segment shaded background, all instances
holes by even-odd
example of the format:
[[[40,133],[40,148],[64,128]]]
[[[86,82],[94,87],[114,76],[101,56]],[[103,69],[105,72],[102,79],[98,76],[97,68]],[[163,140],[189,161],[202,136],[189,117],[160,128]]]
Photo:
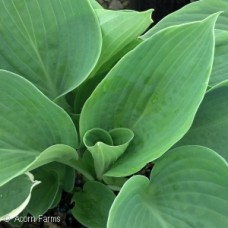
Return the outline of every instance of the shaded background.
[[[139,11],[143,11],[151,8],[155,9],[154,13],[153,14],[153,19],[154,23],[156,23],[164,17],[170,13],[175,11],[179,9],[185,5],[190,3],[192,1],[190,0],[96,0],[100,3],[106,8],[117,10],[122,9],[131,9]]]

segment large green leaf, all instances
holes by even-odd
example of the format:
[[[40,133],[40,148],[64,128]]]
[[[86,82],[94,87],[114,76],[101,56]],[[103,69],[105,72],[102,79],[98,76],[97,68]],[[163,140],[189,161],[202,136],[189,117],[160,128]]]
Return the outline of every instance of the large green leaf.
[[[0,221],[8,221],[13,218],[15,217],[22,212],[29,202],[29,201],[31,197],[31,192],[34,187],[40,183],[39,181],[34,181],[33,177],[31,173],[27,173],[17,177],[9,182],[5,185],[1,187],[0,188]]]
[[[228,161],[228,117],[228,87],[227,82],[224,86],[220,85],[220,87],[215,88],[207,93],[199,109],[195,118],[192,126],[185,136],[174,146],[187,145],[197,145],[195,144],[206,146],[216,151]]]
[[[101,34],[97,19],[88,1],[89,0],[38,0],[2,0],[0,3],[0,41],[1,45],[0,50],[0,68],[8,70],[19,74],[33,82],[42,92],[50,98],[54,99],[68,92],[76,87],[84,81],[95,65],[99,56],[101,48]]]
[[[216,24],[216,28],[219,29],[224,30],[228,30],[228,1],[226,0],[201,0],[187,5],[179,10],[172,13],[167,16],[160,21],[151,29],[146,33],[143,36],[144,39],[151,37],[151,36],[165,28],[175,25],[178,25],[198,20],[201,20],[210,15],[217,12],[222,12]]]
[[[72,210],[74,217],[84,225],[89,228],[105,228],[106,226],[109,210],[115,198],[115,194],[106,186],[101,183],[93,181],[89,182],[87,182],[84,186],[82,192],[76,192],[73,197],[73,201],[75,202],[75,206]]]
[[[147,39],[153,35],[161,30],[170,26],[179,25],[187,22],[191,22],[193,20],[199,20],[203,19],[206,15],[210,15],[211,13],[220,11],[224,12],[220,16],[216,24],[216,31],[216,40],[215,55],[212,73],[210,79],[209,85],[213,86],[220,83],[225,80],[228,79],[227,68],[228,43],[228,2],[223,0],[214,1],[212,0],[202,0],[195,3],[188,5],[177,11],[169,15],[162,20],[151,29],[147,33],[142,36],[143,39]]]
[[[212,71],[210,78],[209,85],[213,87],[214,86],[228,79],[228,68],[227,64],[228,52],[228,31],[216,29],[215,32],[215,54],[213,66]],[[143,39],[146,39],[150,36],[146,37],[143,37]]]
[[[188,146],[177,148],[169,152],[163,157],[157,161],[152,171],[150,180],[143,176],[135,176],[128,180],[116,198],[110,210],[107,228],[117,228],[121,227],[128,228],[148,227],[167,228],[199,228],[203,227],[212,228],[219,227],[223,228],[228,227],[228,216],[227,212],[228,204],[228,166],[224,159],[213,151],[207,148],[198,146]]]
[[[28,170],[34,169],[49,162],[58,161],[69,165],[73,164],[77,157],[76,151],[73,149],[77,147],[77,133],[73,123],[67,113],[43,95],[40,91],[24,78],[6,71],[0,70],[0,141],[0,186],[14,177]]]
[[[212,66],[214,51],[214,24],[218,14],[215,14],[202,21],[169,28],[160,32],[141,44],[123,58],[121,60],[98,86],[84,105],[81,115],[80,122],[80,132],[82,138],[87,130],[94,128],[102,128],[108,131],[115,128],[130,128],[134,133],[135,137],[125,153],[114,165],[106,175],[113,176],[120,176],[129,175],[138,171],[147,163],[159,157],[165,152],[186,133],[192,123],[193,119],[206,90]]]

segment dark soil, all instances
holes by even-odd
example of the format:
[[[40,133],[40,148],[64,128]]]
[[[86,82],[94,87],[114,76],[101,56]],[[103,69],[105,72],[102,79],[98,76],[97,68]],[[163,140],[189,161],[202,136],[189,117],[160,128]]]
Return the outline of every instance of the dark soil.
[[[192,1],[190,0],[97,0],[104,8],[113,9],[111,10],[127,9],[131,9],[139,11],[142,11],[153,8],[154,10],[152,18],[153,18],[154,24],[155,24],[164,17],[169,14],[181,8],[185,5],[190,3]]]

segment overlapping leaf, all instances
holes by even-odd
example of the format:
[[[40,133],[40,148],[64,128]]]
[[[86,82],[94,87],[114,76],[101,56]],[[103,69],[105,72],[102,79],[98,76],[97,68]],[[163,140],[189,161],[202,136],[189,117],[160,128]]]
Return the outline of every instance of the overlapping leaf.
[[[121,227],[128,228],[148,227],[171,228],[188,228],[192,227],[196,228],[203,227],[211,228],[228,226],[228,216],[227,212],[228,204],[228,166],[224,159],[213,151],[207,148],[198,146],[187,146],[177,148],[164,155],[164,157],[157,161],[152,171],[150,180],[143,176],[135,176],[128,180],[113,203],[109,215],[107,228],[117,228]]]
[[[175,12],[167,16],[141,37],[144,39],[147,39],[153,35],[161,30],[170,26],[183,24],[187,22],[191,22],[193,20],[199,20],[203,19],[207,15],[209,15],[214,12],[222,11],[221,15],[220,15],[216,24],[216,38],[215,59],[213,69],[209,84],[211,86],[215,86],[223,81],[228,79],[227,66],[228,40],[228,2],[223,0],[214,1],[212,0],[203,0],[190,4]]]
[[[138,38],[146,29],[151,23],[151,10],[145,12],[127,11],[116,11],[100,9],[95,11],[99,20],[99,23],[101,27],[102,35],[102,51],[98,62],[95,68],[91,74],[90,79],[86,81],[78,88],[75,100],[75,109],[76,113],[81,113],[81,108],[86,100],[99,83],[113,66],[123,56],[128,52],[137,46],[140,42]]]
[[[41,181],[41,184],[39,185],[33,190],[31,199],[27,207],[27,211],[32,215],[35,217],[38,217],[46,212],[52,205],[58,193],[59,187],[59,183],[60,181],[58,176],[57,173],[45,167],[42,167],[32,172],[37,180]]]
[[[31,192],[34,187],[41,183],[38,181],[34,181],[33,177],[30,172],[17,177],[9,182],[5,185],[0,187],[0,221],[8,221],[12,219],[22,212],[27,205],[31,197]]]
[[[228,161],[228,117],[228,87],[227,83],[226,83],[208,92],[205,97],[199,109],[195,118],[192,126],[185,136],[174,146],[187,145],[201,145],[206,146],[216,151]]]
[[[163,29],[174,25],[178,25],[190,22],[192,21],[201,20],[210,15],[217,12],[222,12],[216,23],[216,29],[224,30],[228,31],[228,2],[225,0],[201,0],[187,5],[179,10],[174,12],[170,14],[164,18],[145,34],[143,36],[144,39],[150,37],[156,33]]]
[[[110,176],[122,176],[131,174],[142,168],[146,163],[159,157],[186,133],[192,123],[194,116],[206,90],[212,66],[214,51],[214,24],[218,15],[215,14],[202,21],[169,28],[158,33],[140,45],[121,60],[98,86],[87,101],[82,111],[80,122],[81,137],[83,137],[86,131],[95,128],[102,128],[108,131],[115,128],[128,128],[132,130],[135,135],[134,139],[124,154],[106,174]]]
[[[104,64],[109,61],[113,63],[119,59],[113,58],[128,45],[138,38],[138,36],[142,34],[148,27],[152,23],[151,17],[152,9],[144,12],[128,11],[116,11],[100,9],[97,9],[96,12],[101,27],[103,42],[102,51],[96,69],[98,69]]]
[[[212,73],[210,78],[209,85],[212,86],[212,87],[221,83],[224,81],[228,80],[228,68],[227,64],[228,52],[228,31],[220,30],[215,30],[216,38],[215,53],[214,62],[212,70]]]
[[[134,136],[134,134],[131,130],[123,128],[120,128],[114,129],[108,132],[102,129],[97,128],[87,131],[83,139],[84,143],[86,147],[90,152],[92,156],[94,161],[94,165],[97,176],[98,179],[102,179],[103,174],[107,171],[110,167],[120,156],[124,154],[124,153]]]
[[[65,112],[46,97],[35,87],[25,79],[19,76],[9,72],[1,70],[0,73],[0,110],[1,108],[0,117],[0,186],[16,176],[24,172],[24,171],[34,169],[49,162],[56,161],[71,165],[78,158],[74,148],[77,148],[77,133],[73,123],[70,118]]]
[[[89,0],[56,0],[23,0],[2,0],[0,3],[0,41],[1,45],[0,50],[0,68],[8,70],[18,74],[28,79],[33,83],[46,95],[50,98],[54,99],[68,92],[76,87],[85,80],[95,65],[99,56],[101,48],[101,32],[95,15],[88,1]]]
[[[65,165],[59,163],[53,162],[32,171],[32,172],[36,179],[42,182],[33,190],[32,194],[31,199],[26,209],[30,214],[36,217],[43,214],[50,209],[57,206],[61,199],[62,193],[63,190],[69,192],[73,190],[75,182],[75,170]]]
[[[73,201],[75,202],[75,206],[72,210],[73,215],[84,225],[89,228],[105,228],[106,226],[109,210],[115,198],[115,194],[106,186],[101,183],[93,181],[89,182],[87,182],[84,186],[82,192],[76,192],[73,197]]]

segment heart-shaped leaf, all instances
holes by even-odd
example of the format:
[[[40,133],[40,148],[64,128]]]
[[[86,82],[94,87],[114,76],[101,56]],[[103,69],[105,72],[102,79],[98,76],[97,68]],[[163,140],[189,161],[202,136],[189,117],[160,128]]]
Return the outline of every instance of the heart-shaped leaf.
[[[150,180],[143,176],[135,176],[128,180],[116,198],[109,213],[108,228],[117,228],[121,227],[128,228],[148,227],[171,228],[188,228],[192,227],[196,228],[205,227],[209,228],[222,227],[228,227],[228,216],[227,212],[228,204],[228,166],[224,159],[213,151],[207,148],[198,146],[187,146],[180,147],[168,152],[160,159],[156,163],[152,171]]]
[[[75,206],[72,210],[74,217],[84,225],[89,228],[101,228],[106,227],[106,226],[109,210],[115,198],[115,194],[108,188],[104,185],[98,182],[92,181],[91,182],[87,182],[84,186],[82,192],[76,192],[73,197],[73,201],[75,202]]]
[[[0,187],[0,221],[8,221],[12,219],[22,212],[28,204],[31,197],[31,192],[34,187],[40,183],[39,181],[34,181],[33,176],[31,173],[27,173],[13,179],[5,185]]]
[[[37,86],[44,94],[53,99],[65,94],[75,88],[85,80],[95,65],[99,57],[101,49],[101,34],[97,19],[94,12],[89,4],[88,0],[66,0],[62,1],[50,0],[2,0],[0,3],[0,41],[1,45],[0,50],[0,68],[8,70],[21,75],[29,80]]]
[[[16,176],[21,174],[26,171],[34,169],[49,162],[56,161],[71,165],[77,158],[77,154],[74,148],[77,148],[77,133],[73,123],[67,113],[43,95],[40,91],[24,78],[6,71],[0,70],[0,105],[1,109],[0,116],[0,186]],[[65,145],[54,145],[56,144],[67,144]]]
[[[107,131],[116,128],[127,128],[133,130],[135,137],[127,150],[123,155],[106,174],[109,176],[124,176],[129,175],[138,171],[150,161],[154,160],[159,157],[164,153],[185,134],[191,125],[195,114],[204,96],[208,83],[213,61],[214,49],[214,25],[218,14],[215,14],[202,21],[187,24],[179,26],[174,26],[160,32],[141,44],[123,58],[120,61],[97,87],[85,104],[80,117],[80,134],[82,138],[87,131],[94,128],[101,128]]]
[[[187,145],[202,145],[210,148],[216,151],[228,161],[228,118],[227,120],[228,112],[228,86],[227,82],[222,84],[218,87],[211,90],[207,93],[201,105],[200,106],[192,126],[185,136],[174,146]]]

